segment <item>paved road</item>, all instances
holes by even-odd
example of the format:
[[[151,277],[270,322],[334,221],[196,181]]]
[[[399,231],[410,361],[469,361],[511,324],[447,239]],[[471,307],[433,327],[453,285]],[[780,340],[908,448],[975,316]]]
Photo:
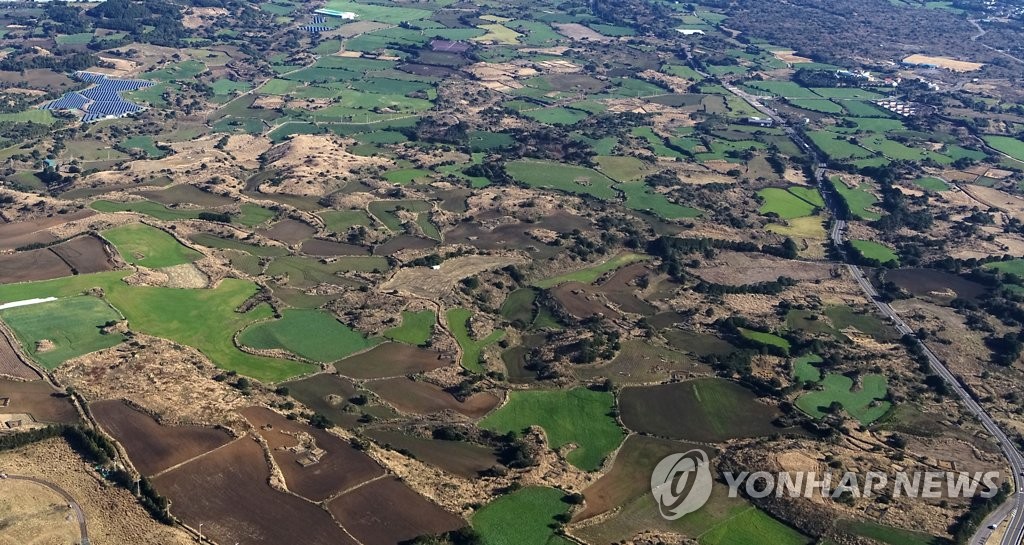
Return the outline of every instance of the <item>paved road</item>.
[[[3,479],[18,480],[32,482],[47,487],[63,497],[63,498],[75,512],[79,526],[81,538],[81,545],[89,545],[89,540],[87,527],[84,513],[79,505],[71,495],[59,486],[48,481],[32,477],[11,475],[6,475]]]
[[[999,545],[1021,545],[1024,537],[1024,457],[989,415],[974,399],[958,380],[924,343],[920,343],[934,373],[943,378],[952,390],[961,400],[964,406],[998,442],[1000,450],[1008,462],[1016,492],[987,518],[969,542],[973,545],[983,545],[992,532],[988,527],[994,524],[1009,524]],[[786,121],[773,110],[760,102],[757,98],[727,83],[722,83],[725,88],[774,121],[796,144],[813,158],[817,164],[815,171],[816,181],[826,202],[834,217],[838,217],[836,203],[832,199],[832,192],[828,190],[826,165],[818,155]],[[858,266],[847,264],[849,271],[858,284],[882,315],[889,319],[900,334],[916,336],[913,331],[898,315],[889,304],[879,300],[878,294],[863,271]],[[845,249],[846,221],[836,219],[829,235],[838,252],[843,256]],[[1010,516],[1009,522],[1002,522]]]

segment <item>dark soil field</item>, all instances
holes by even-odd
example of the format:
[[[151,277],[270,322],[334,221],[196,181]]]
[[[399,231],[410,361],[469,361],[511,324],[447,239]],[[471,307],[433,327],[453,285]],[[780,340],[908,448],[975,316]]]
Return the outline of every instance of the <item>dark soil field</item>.
[[[73,275],[72,269],[58,256],[48,248],[27,251],[10,254],[0,255],[0,279],[5,283],[14,283],[50,279]]]
[[[653,274],[645,263],[636,263],[622,268],[617,271],[609,278],[599,286],[609,301],[617,305],[624,312],[646,315],[654,315],[657,309],[652,305],[636,296],[635,292],[638,288],[637,283],[640,278]]]
[[[72,221],[82,219],[95,214],[92,210],[84,209],[67,214],[56,215],[13,223],[0,223],[0,250],[11,250],[34,243],[47,243],[56,240],[54,236],[43,230]]]
[[[41,378],[18,354],[14,347],[6,335],[0,334],[0,375],[18,378],[26,380],[36,380]]]
[[[558,247],[546,245],[532,238],[527,232],[536,229],[548,229],[561,233],[571,232],[575,229],[585,230],[590,227],[590,222],[584,218],[568,214],[555,214],[538,219],[535,223],[515,223],[503,224],[489,231],[481,230],[479,225],[472,223],[460,223],[451,230],[445,233],[445,240],[450,243],[461,243],[484,249],[527,248],[538,258],[548,258],[564,250]],[[485,219],[484,214],[479,219]]]
[[[678,323],[684,322],[687,318],[681,313],[673,311],[664,312],[658,313],[648,318],[648,322],[654,329],[658,330],[670,327]]]
[[[35,421],[49,423],[74,423],[78,421],[78,414],[64,393],[54,390],[47,382],[40,380],[35,380],[27,382],[0,379],[0,399],[7,398],[6,404],[0,401],[0,414],[15,414],[26,413],[32,415]]]
[[[139,194],[149,199],[169,206],[184,203],[194,204],[200,207],[213,208],[228,205],[236,202],[231,198],[204,191],[192,185],[182,184],[161,190],[142,191]]]
[[[509,349],[503,352],[501,356],[506,368],[506,373],[510,382],[520,384],[529,384],[537,382],[536,372],[525,368],[525,358],[529,353],[531,349],[539,346],[547,340],[545,334],[530,334],[523,336],[521,345]]]
[[[686,330],[671,328],[661,332],[670,346],[678,350],[701,356],[717,355],[723,356],[731,353],[737,349],[728,342],[713,335]]]
[[[105,271],[114,269],[114,265],[104,249],[104,244],[99,238],[92,236],[83,236],[55,246],[50,249],[66,262],[73,269],[76,274],[87,274]]]
[[[204,535],[219,543],[239,543],[265,545],[300,543],[304,545],[355,545],[354,541],[341,530],[326,511],[298,497],[272,489],[268,483],[270,472],[262,449],[254,439],[248,436],[239,439],[209,455],[199,458],[154,479],[154,484],[159,492],[171,500],[170,512],[195,529],[202,523]]]
[[[253,407],[240,412],[244,417],[258,429],[258,433],[266,440],[276,463],[281,468],[288,490],[312,501],[323,501],[342,491],[384,474],[384,470],[377,463],[345,441],[322,430],[286,418],[268,409]],[[305,466],[299,462],[307,458],[306,449],[314,445],[300,443],[298,437],[312,436],[316,447],[327,451],[316,462]]]
[[[310,239],[304,241],[301,246],[301,252],[308,255],[323,256],[362,255],[369,255],[370,251],[366,248],[360,246],[318,239]]]
[[[472,418],[480,418],[500,403],[500,399],[488,393],[476,393],[461,403],[440,387],[430,383],[411,380],[403,376],[389,379],[367,382],[366,387],[391,404],[400,411],[419,414],[430,414],[448,410],[452,410]]]
[[[461,441],[444,441],[410,435],[395,431],[375,430],[365,434],[381,445],[388,445],[395,450],[404,450],[410,452],[416,459],[435,466],[450,473],[470,479],[479,478],[479,473],[500,464],[496,455],[491,449],[480,445]]]
[[[426,238],[408,235],[398,235],[377,246],[373,250],[373,254],[385,256],[393,254],[403,250],[412,249],[416,250],[432,248],[438,245],[437,241]]]
[[[339,361],[334,366],[339,374],[356,379],[367,379],[393,377],[414,373],[424,372],[437,368],[456,364],[453,360],[443,358],[439,352],[398,343],[384,343],[370,350]]]
[[[776,408],[760,403],[750,391],[735,383],[721,379],[711,378],[655,386],[629,387],[622,390],[619,401],[622,422],[625,426],[634,431],[668,438],[701,442],[720,442],[735,438],[761,436],[782,431],[771,422],[781,414]]]
[[[163,426],[148,415],[136,410],[120,400],[106,400],[90,403],[90,409],[102,429],[114,437],[125,449],[133,464],[143,475],[151,476],[228,443],[232,438],[227,432],[212,428],[196,426]]]
[[[617,317],[618,313],[609,308],[602,299],[600,290],[592,286],[576,282],[566,282],[550,290],[551,295],[565,311],[576,318],[581,319],[587,318],[596,314],[607,316],[613,319]]]
[[[914,269],[899,269],[886,272],[884,276],[885,280],[894,282],[897,286],[910,292],[917,296],[930,297],[948,301],[954,298],[960,298],[973,301],[986,292],[986,288],[982,285],[962,278],[953,274],[938,270],[918,268]]]
[[[630,435],[620,448],[614,460],[611,470],[583,491],[586,498],[586,507],[574,517],[574,521],[584,520],[624,505],[633,499],[650,492],[649,482],[650,476],[658,462],[670,454],[687,451],[699,447],[688,443],[638,435]]]
[[[416,75],[443,78],[449,77],[457,73],[450,69],[437,66],[421,64],[410,64],[399,65],[398,69],[405,72]]]
[[[269,238],[283,242],[287,244],[295,244],[312,237],[316,232],[315,228],[303,222],[291,219],[285,219],[273,224],[270,228],[257,231],[261,234]]]
[[[345,407],[354,407],[347,400],[357,395],[357,390],[354,384],[348,379],[332,374],[319,374],[308,378],[280,384],[289,389],[289,395],[304,404],[312,410],[324,415],[334,423],[345,428],[350,428],[356,425],[358,417],[358,411],[345,411]]]
[[[403,542],[424,534],[437,534],[457,529],[466,525],[463,519],[442,509],[421,496],[397,479],[387,478],[369,483],[343,495],[327,504],[328,509],[355,538],[365,545],[392,545]]]

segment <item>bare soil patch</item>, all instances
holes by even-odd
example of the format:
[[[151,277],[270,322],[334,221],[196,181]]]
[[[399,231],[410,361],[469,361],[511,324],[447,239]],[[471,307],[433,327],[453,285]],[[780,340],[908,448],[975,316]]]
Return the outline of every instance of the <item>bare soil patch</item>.
[[[259,407],[253,407],[241,411],[244,417],[257,428],[259,435],[265,440],[289,490],[314,502],[325,500],[340,492],[384,474],[384,470],[373,459],[354,448],[347,442],[322,430],[290,420],[271,410]]]
[[[760,254],[749,254],[734,252],[722,252],[711,262],[694,272],[703,279],[709,282],[734,286],[762,282],[775,281],[782,276],[805,281],[824,280],[831,277],[832,266],[828,264],[787,260]]]
[[[438,534],[457,529],[467,524],[462,518],[448,512],[422,497],[398,479],[388,478],[369,483],[343,495],[328,504],[328,509],[352,535],[365,545],[390,545],[412,539],[423,534]]]
[[[84,209],[64,214],[56,214],[46,217],[27,219],[19,219],[15,223],[0,223],[0,250],[9,250],[36,242],[46,243],[58,239],[44,230],[69,222],[83,219],[96,214],[92,210]]]
[[[63,423],[70,424],[78,421],[78,414],[65,393],[56,390],[48,383],[42,380],[36,380],[28,382],[0,379],[0,421],[0,429],[10,428],[7,421],[2,415],[21,414],[30,414],[38,423]],[[31,425],[31,422],[24,422],[25,426]]]
[[[93,415],[104,430],[115,438],[125,449],[133,464],[143,475],[151,476],[228,443],[232,438],[227,432],[209,427],[161,425],[150,416],[139,411],[118,400],[107,400],[90,403],[90,408]]]
[[[903,63],[922,64],[930,64],[956,72],[967,72],[979,70],[985,65],[981,63],[962,61],[946,57],[935,56],[931,56],[920,54],[914,54],[903,59]]]
[[[371,251],[361,246],[319,239],[310,239],[303,242],[301,248],[302,253],[309,255],[321,256],[369,255]]]
[[[304,222],[288,218],[280,221],[267,228],[257,232],[268,238],[290,244],[296,244],[304,240],[311,238],[317,231],[314,227]]]
[[[115,269],[112,259],[105,248],[105,244],[98,238],[91,235],[78,237],[67,242],[55,246],[50,249],[61,258],[78,274],[87,274]]]
[[[480,418],[497,406],[500,400],[492,394],[484,392],[475,393],[464,402],[460,402],[442,388],[432,383],[412,380],[404,377],[368,382],[365,386],[402,412],[421,414],[433,414],[447,410],[451,410],[472,418]]]
[[[585,40],[593,42],[610,42],[612,39],[597,32],[590,28],[578,23],[556,23],[551,25],[560,33],[574,40]]]
[[[278,193],[303,196],[323,196],[343,186],[363,169],[393,166],[393,162],[387,158],[358,156],[348,152],[347,147],[353,145],[354,141],[328,135],[297,135],[269,150],[263,155],[268,167],[280,171],[274,183],[262,183],[259,188],[259,192],[271,194]]]
[[[601,291],[595,287],[577,282],[566,282],[550,290],[551,295],[566,312],[578,319],[583,319],[595,315],[618,316],[618,312],[609,307],[603,299]]]
[[[392,377],[414,373],[420,373],[447,366],[455,365],[455,361],[435,351],[411,346],[399,343],[384,343],[368,351],[349,357],[334,364],[338,374],[357,379],[368,379]]]
[[[0,375],[2,375],[27,380],[37,380],[41,378],[21,357],[19,352],[11,342],[6,334],[0,333]]]
[[[12,283],[51,279],[72,275],[73,271],[60,257],[48,248],[9,254],[0,255],[0,278],[5,283]]]

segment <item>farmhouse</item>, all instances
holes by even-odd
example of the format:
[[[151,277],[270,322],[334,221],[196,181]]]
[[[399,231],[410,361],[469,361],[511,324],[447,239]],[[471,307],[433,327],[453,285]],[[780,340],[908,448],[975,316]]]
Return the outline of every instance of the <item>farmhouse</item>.
[[[747,124],[752,125],[763,127],[769,127],[773,126],[773,120],[769,118],[763,118],[755,116],[752,116],[745,119]]]

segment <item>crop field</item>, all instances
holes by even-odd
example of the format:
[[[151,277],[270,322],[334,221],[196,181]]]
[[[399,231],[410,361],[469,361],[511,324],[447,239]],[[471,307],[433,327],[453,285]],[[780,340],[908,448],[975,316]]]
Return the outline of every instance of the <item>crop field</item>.
[[[817,216],[806,216],[808,217],[794,218],[786,221],[786,225],[772,224],[765,227],[770,231],[785,236],[796,238],[826,239],[826,232],[824,228],[824,218]]]
[[[544,279],[534,282],[534,286],[544,289],[550,288],[566,282],[579,282],[585,284],[593,283],[603,275],[607,273],[635,262],[647,260],[649,256],[627,252],[615,256],[605,261],[586,268],[561,275]]]
[[[838,330],[852,327],[880,341],[892,341],[898,339],[899,335],[892,326],[875,315],[870,313],[857,313],[851,307],[843,305],[827,306],[824,313]]]
[[[874,155],[871,151],[867,150],[862,147],[849,142],[846,136],[826,131],[813,131],[808,133],[809,138],[827,155],[834,160],[841,160],[857,158],[866,158]]]
[[[795,380],[800,383],[809,382],[817,382],[821,380],[821,372],[815,364],[822,362],[822,357],[812,354],[796,358],[793,362],[793,375]]]
[[[760,403],[750,391],[735,383],[722,379],[710,378],[653,386],[629,387],[622,390],[619,401],[622,423],[631,430],[675,439],[705,442],[719,442],[742,437],[756,437],[779,432],[772,422],[779,414],[777,409]],[[686,418],[678,418],[682,414],[691,415]]]
[[[710,370],[686,354],[640,340],[631,339],[623,342],[619,352],[611,362],[598,365],[577,365],[573,367],[574,373],[581,379],[597,379],[603,377],[611,378],[617,385],[642,384],[668,380],[677,373],[695,372],[700,374]]]
[[[783,219],[792,219],[811,215],[818,206],[787,190],[778,188],[767,188],[759,191],[758,194],[765,202],[758,211],[762,214],[774,214]]]
[[[809,539],[793,529],[779,522],[764,512],[751,506],[701,535],[698,541],[700,545],[759,545],[763,543],[769,543],[781,545],[799,545],[809,543]]]
[[[439,352],[400,343],[393,343],[389,342],[378,345],[369,350],[344,359],[336,363],[335,367],[339,374],[357,379],[371,379],[397,376],[424,372],[434,369],[454,364],[450,359],[443,358]]]
[[[401,325],[395,327],[384,331],[382,335],[392,340],[418,346],[424,345],[430,338],[437,319],[435,312],[428,309],[420,311],[403,311]]]
[[[201,257],[199,253],[180,244],[174,237],[159,229],[142,224],[136,224],[112,228],[102,232],[102,236],[114,245],[123,258],[129,263],[150,268],[159,268],[182,264],[189,263]]]
[[[274,545],[296,542],[312,545],[354,545],[326,511],[297,496],[275,490],[269,486],[270,471],[260,446],[252,437],[242,437],[225,446],[152,479],[155,487],[173,503],[172,513],[194,528],[203,523],[204,534],[219,543],[243,542],[250,544]]]
[[[856,535],[871,539],[878,542],[893,545],[940,545],[946,541],[926,533],[887,526],[868,521],[838,520],[837,526]]]
[[[276,216],[276,212],[272,210],[251,203],[247,203],[240,206],[240,213],[232,220],[247,227],[251,227],[262,224],[272,219]]]
[[[0,380],[4,377],[13,377],[30,381],[41,378],[23,359],[16,350],[15,346],[6,334],[0,334]]]
[[[150,476],[228,443],[233,438],[222,430],[197,426],[168,426],[160,424],[150,416],[131,407],[119,400],[106,400],[90,403],[90,410],[103,430],[115,438],[125,449],[133,464],[144,476]]]
[[[871,193],[861,188],[851,188],[839,179],[833,176],[830,180],[837,193],[842,197],[850,211],[851,215],[862,220],[878,220],[881,216],[877,213],[869,209],[879,202],[876,197]]]
[[[0,254],[0,275],[6,283],[12,283],[51,279],[71,275],[73,270],[54,252],[47,248],[20,252],[11,254]]]
[[[231,198],[209,192],[187,184],[179,184],[166,189],[145,191],[138,193],[144,197],[168,206],[183,203],[189,203],[201,207],[218,207],[232,204],[236,201]]]
[[[105,250],[105,244],[97,237],[89,235],[77,237],[69,241],[50,247],[49,250],[61,258],[73,269],[76,274],[88,274],[110,270],[114,268],[114,264]]]
[[[369,212],[390,230],[399,233],[403,232],[403,227],[401,221],[395,212],[399,210],[404,210],[412,213],[421,214],[429,212],[432,208],[431,204],[425,201],[417,200],[401,200],[397,201],[377,201],[371,202],[368,206]]]
[[[533,119],[542,123],[556,125],[572,125],[588,117],[589,113],[579,110],[562,107],[553,107],[523,111],[523,114]]]
[[[128,274],[124,271],[112,271],[23,284],[0,286],[0,301],[13,301],[45,297],[70,297],[96,287],[103,289],[106,300],[125,315],[133,330],[168,339],[199,349],[219,367],[265,381],[274,382],[312,370],[309,365],[291,361],[250,355],[237,349],[232,342],[233,334],[254,322],[269,318],[272,311],[265,305],[261,305],[247,313],[239,313],[233,310],[258,291],[256,284],[236,279],[225,279],[214,289],[184,289],[128,286],[120,280]],[[33,329],[33,337],[39,336],[38,330]],[[105,318],[97,324],[101,325],[109,318]]]
[[[480,392],[473,394],[462,403],[442,388],[431,383],[413,380],[403,376],[366,383],[366,388],[374,392],[401,412],[420,414],[433,414],[448,410],[452,410],[471,418],[479,418],[490,412],[501,401],[492,394]]]
[[[307,378],[281,383],[281,386],[288,388],[290,396],[301,402],[314,412],[324,415],[333,423],[344,428],[349,428],[355,425],[359,414],[348,400],[352,398],[358,394],[358,390],[352,381],[334,374],[320,373]]]
[[[599,170],[608,177],[620,182],[626,182],[640,179],[647,173],[651,172],[652,168],[649,164],[634,157],[622,156],[598,156],[595,159],[599,166]]]
[[[319,214],[325,225],[328,232],[343,233],[347,231],[350,227],[362,225],[363,226],[369,226],[371,222],[370,218],[364,210],[347,210],[343,211],[327,211]]]
[[[789,341],[777,335],[771,333],[758,331],[744,328],[738,328],[741,336],[758,344],[774,346],[779,348],[788,353],[790,346]]]
[[[322,501],[356,485],[384,475],[384,470],[371,458],[344,440],[325,431],[287,418],[266,408],[252,407],[241,411],[242,415],[254,426],[261,437],[266,441],[274,459],[283,474],[286,485],[290,491],[314,502]],[[306,465],[299,463],[305,454],[289,447],[300,446],[300,438],[304,435],[312,436],[316,446],[325,452],[315,464]]]
[[[472,315],[472,311],[464,308],[454,308],[447,311],[446,318],[448,326],[462,350],[461,365],[469,371],[478,372],[483,372],[483,367],[481,361],[482,351],[488,346],[502,339],[506,333],[502,330],[494,330],[485,338],[475,341],[470,334],[468,327],[468,323]]]
[[[821,383],[822,390],[809,392],[796,399],[796,406],[815,418],[821,418],[826,414],[833,403],[837,403],[852,417],[867,425],[882,417],[891,407],[890,403],[883,400],[888,390],[886,377],[870,373],[861,375],[861,388],[854,391],[854,381],[847,376],[830,372]]]
[[[992,262],[985,265],[984,267],[997,270],[1003,273],[1013,274],[1024,277],[1024,259],[1015,259],[1013,260]]]
[[[541,487],[528,487],[497,499],[478,511],[472,518],[472,525],[481,535],[486,545],[523,545],[527,544],[568,545],[573,542],[555,534],[551,526],[555,524],[555,517],[567,511],[569,506],[562,499],[565,493],[557,489]]]
[[[339,276],[343,272],[363,272],[386,271],[389,266],[386,258],[378,256],[358,256],[340,257],[329,263],[323,263],[315,258],[295,256],[282,256],[274,259],[267,268],[267,274],[272,276],[281,275],[287,276],[289,280],[288,286],[298,288],[310,288],[323,283],[347,286],[357,285],[356,281]]]
[[[308,239],[303,241],[300,248],[302,253],[308,256],[366,256],[370,254],[370,249],[360,246],[320,239]]]
[[[469,479],[478,478],[482,472],[499,465],[498,458],[491,448],[463,441],[448,441],[423,438],[395,431],[373,430],[366,434],[378,443],[396,450],[404,450],[410,452],[419,460],[453,474]]]
[[[542,161],[521,159],[509,162],[505,166],[506,171],[513,179],[532,187],[539,187],[558,190],[581,195],[589,195],[602,200],[613,200],[618,193],[612,188],[613,180],[601,173],[589,168],[570,165],[548,161]]]
[[[65,393],[56,390],[47,382],[43,380],[19,381],[0,378],[0,391],[4,397],[8,398],[8,404],[0,409],[3,414],[20,413],[30,414],[36,421],[43,423],[58,423],[73,424],[78,422],[79,416],[77,411]]]
[[[327,509],[333,514],[349,533],[365,545],[388,545],[407,542],[419,536],[440,534],[466,526],[466,522],[460,517],[450,513],[422,497],[397,478],[384,478],[366,484],[348,492],[327,503]]]
[[[649,211],[663,218],[672,220],[698,217],[702,215],[701,211],[694,208],[677,204],[670,201],[662,194],[654,191],[643,183],[633,182],[635,183],[618,184],[613,187],[622,192],[626,199],[625,204],[628,208],[639,211]]]
[[[916,185],[928,191],[938,192],[947,191],[950,187],[946,182],[938,178],[932,177],[923,177],[913,181]]]
[[[295,220],[289,218],[276,222],[268,228],[260,230],[260,234],[272,239],[289,244],[295,244],[311,237],[318,232],[316,228],[304,222]]]
[[[993,148],[1019,161],[1024,161],[1024,141],[1012,137],[1004,136],[997,136],[991,135],[983,137],[986,143]]]
[[[340,322],[326,311],[305,309],[292,309],[283,311],[281,319],[254,324],[243,331],[238,338],[240,344],[258,349],[282,349],[309,360],[320,362],[332,362],[373,346],[374,342]]]
[[[107,322],[120,320],[118,313],[102,300],[91,295],[58,299],[54,301],[0,310],[0,317],[15,333],[27,354],[48,369],[53,369],[69,359],[116,345],[123,341],[124,337],[118,333],[103,333],[102,328]]]
[[[572,390],[557,390],[511,391],[507,403],[480,422],[481,427],[502,433],[517,432],[536,424],[544,429],[551,447],[557,449],[572,442],[578,446],[566,455],[567,461],[583,470],[590,471],[598,469],[608,455],[622,442],[624,434],[610,414],[615,406],[614,396],[608,392],[599,392],[580,387]]]
[[[851,240],[850,243],[856,251],[860,253],[862,257],[877,261],[882,264],[891,263],[899,264],[899,257],[893,250],[883,245],[876,242],[864,240]]]
[[[533,323],[534,317],[536,312],[535,307],[535,301],[538,293],[532,288],[520,288],[510,293],[502,305],[500,315],[514,324],[519,324],[524,327]]]
[[[816,112],[831,114],[842,114],[846,112],[843,107],[835,102],[827,99],[812,99],[792,98],[787,101],[794,106]]]
[[[148,157],[157,158],[165,156],[168,152],[157,148],[153,138],[148,136],[136,136],[123,140],[120,144],[121,148],[132,149],[138,149],[144,152]]]

